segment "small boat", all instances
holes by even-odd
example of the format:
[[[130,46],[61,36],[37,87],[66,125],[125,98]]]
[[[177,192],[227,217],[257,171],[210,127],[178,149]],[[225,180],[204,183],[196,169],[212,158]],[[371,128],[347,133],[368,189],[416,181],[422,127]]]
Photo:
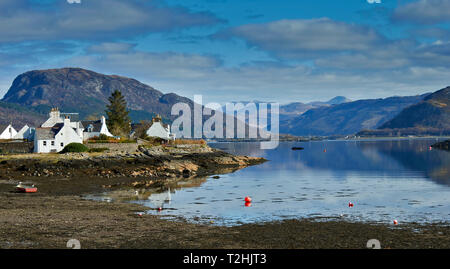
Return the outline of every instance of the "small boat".
[[[16,191],[18,192],[25,193],[35,193],[37,192],[37,188],[33,185],[30,187],[31,186],[26,186],[22,185],[21,181],[16,187]]]
[[[292,150],[302,150],[305,148],[301,147],[292,147]]]

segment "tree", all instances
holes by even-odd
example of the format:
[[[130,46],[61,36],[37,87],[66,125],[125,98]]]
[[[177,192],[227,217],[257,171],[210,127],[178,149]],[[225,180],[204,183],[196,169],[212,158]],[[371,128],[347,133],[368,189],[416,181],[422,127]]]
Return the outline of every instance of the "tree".
[[[141,120],[138,126],[136,127],[135,132],[135,137],[138,138],[144,139],[148,136],[147,135],[146,131],[151,127],[152,123],[151,121],[145,120]]]
[[[131,121],[129,116],[129,112],[127,109],[127,105],[126,101],[124,97],[119,90],[115,90],[112,94],[108,99],[110,103],[107,107],[106,113],[107,115],[107,126],[111,133],[117,136],[124,136],[128,137],[130,133],[131,129]]]

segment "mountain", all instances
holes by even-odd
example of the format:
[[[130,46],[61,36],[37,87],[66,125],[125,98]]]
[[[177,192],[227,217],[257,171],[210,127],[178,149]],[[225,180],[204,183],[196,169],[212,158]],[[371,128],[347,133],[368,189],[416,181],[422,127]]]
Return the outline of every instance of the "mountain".
[[[310,105],[315,106],[327,106],[340,104],[345,103],[353,101],[343,96],[336,96],[328,101],[324,102],[319,101],[307,103]]]
[[[63,68],[61,69],[39,70],[27,72],[18,76],[2,100],[4,102],[26,106],[39,113],[47,113],[51,107],[58,107],[61,111],[70,112],[79,112],[81,118],[94,114],[104,114],[105,107],[111,94],[114,90],[120,90],[126,99],[132,120],[137,121],[141,119],[149,119],[155,114],[160,114],[163,118],[171,120],[176,118],[170,115],[172,105],[179,102],[184,102],[192,106],[193,102],[189,99],[172,93],[165,94],[134,79],[115,75],[106,75],[79,68]]]
[[[351,100],[345,97],[341,96],[337,96],[325,102],[317,101],[306,103],[299,102],[295,102],[280,106],[280,115],[282,115],[287,116],[284,118],[289,118],[289,116],[302,114],[307,111],[311,109],[320,107],[325,106],[330,106],[344,103],[349,102],[351,102]]]
[[[377,129],[392,129],[415,128],[432,128],[444,130],[450,130],[450,86],[433,93],[429,95],[420,102],[406,108],[395,117],[382,125]]]
[[[428,94],[405,97],[393,97],[382,99],[369,99],[343,103],[331,106],[327,106],[311,109],[301,115],[285,120],[280,120],[280,133],[288,133],[294,135],[306,136],[311,135],[325,136],[332,135],[344,135],[353,134],[364,129],[372,129],[378,127],[387,121],[393,118],[405,108],[411,105],[416,104],[424,99]]]
[[[179,116],[171,116],[172,106],[178,103],[187,104],[193,111],[194,103],[191,99],[172,93],[165,94],[134,79],[115,75],[106,75],[79,68],[63,68],[61,69],[37,70],[27,72],[18,76],[6,94],[0,102],[9,106],[0,110],[0,122],[8,123],[12,122],[16,125],[27,123],[34,126],[40,126],[45,120],[51,107],[57,107],[63,112],[70,112],[79,113],[81,120],[91,115],[98,117],[105,114],[106,105],[109,103],[108,99],[114,90],[120,90],[127,101],[128,107],[132,121],[149,120],[158,113],[165,123],[170,123]],[[223,115],[224,131],[226,133],[226,119],[233,116]],[[204,123],[210,116],[203,116]],[[234,121],[236,127],[237,121],[236,117]],[[193,123],[193,112],[191,117]]]

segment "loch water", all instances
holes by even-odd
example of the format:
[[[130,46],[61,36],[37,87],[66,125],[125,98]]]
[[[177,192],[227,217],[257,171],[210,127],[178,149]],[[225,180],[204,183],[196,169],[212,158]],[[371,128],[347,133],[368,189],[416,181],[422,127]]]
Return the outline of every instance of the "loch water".
[[[167,218],[182,218],[192,221],[207,221],[219,225],[232,225],[288,219],[313,218],[317,220],[335,218],[353,221],[391,223],[394,219],[401,223],[411,222],[426,223],[450,223],[450,152],[436,149],[430,149],[430,145],[443,139],[407,139],[385,140],[372,140],[319,141],[303,142],[281,142],[277,148],[272,150],[262,150],[258,142],[218,143],[211,143],[210,146],[235,154],[263,157],[269,160],[265,163],[222,175],[217,179],[212,177],[201,179],[195,184],[180,185],[164,192],[131,201],[154,208],[161,207],[161,211],[149,210],[148,213],[161,215]],[[247,196],[252,197],[252,203],[246,205],[243,199]],[[292,150],[292,147],[303,147],[303,150]],[[349,202],[355,206],[349,208]]]

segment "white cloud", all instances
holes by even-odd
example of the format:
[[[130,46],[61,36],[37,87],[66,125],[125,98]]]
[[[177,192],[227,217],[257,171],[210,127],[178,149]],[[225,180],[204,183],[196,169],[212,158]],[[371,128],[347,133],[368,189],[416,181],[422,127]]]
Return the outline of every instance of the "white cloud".
[[[0,43],[45,40],[111,40],[145,35],[151,33],[168,31],[196,26],[201,26],[215,24],[222,21],[209,12],[194,12],[186,8],[178,7],[169,7],[161,1],[154,0],[150,1],[132,0],[83,0],[81,4],[72,5],[57,3],[50,9],[35,8],[28,0],[1,0],[0,5]],[[81,3],[81,0],[68,0],[74,3]]]
[[[236,27],[215,35],[215,38],[229,38],[236,37],[244,39],[248,44],[271,52],[278,56],[285,58],[312,58],[319,54],[341,51],[364,51],[372,48],[384,42],[383,37],[370,28],[336,21],[326,18],[310,19],[282,20],[260,24],[250,24]]]
[[[420,0],[400,6],[395,10],[393,17],[394,20],[422,24],[434,24],[439,23],[450,22],[450,0]]]
[[[298,101],[326,100],[338,95],[344,95],[352,99],[380,98],[395,95],[412,95],[440,89],[448,84],[448,74],[450,68],[446,67],[433,68],[429,67],[410,67],[375,70],[371,72],[362,72],[357,69],[334,70],[330,69],[319,69],[302,65],[285,65],[275,62],[262,62],[243,65],[231,68],[223,66],[220,60],[211,55],[183,54],[167,52],[163,53],[156,53],[140,51],[133,48],[128,51],[118,51],[113,53],[97,54],[88,54],[73,58],[61,64],[63,66],[76,66],[110,74],[116,74],[128,76],[138,79],[164,92],[175,92],[181,95],[192,98],[194,94],[203,94],[205,102],[221,102],[243,100],[279,101],[283,103]]]

